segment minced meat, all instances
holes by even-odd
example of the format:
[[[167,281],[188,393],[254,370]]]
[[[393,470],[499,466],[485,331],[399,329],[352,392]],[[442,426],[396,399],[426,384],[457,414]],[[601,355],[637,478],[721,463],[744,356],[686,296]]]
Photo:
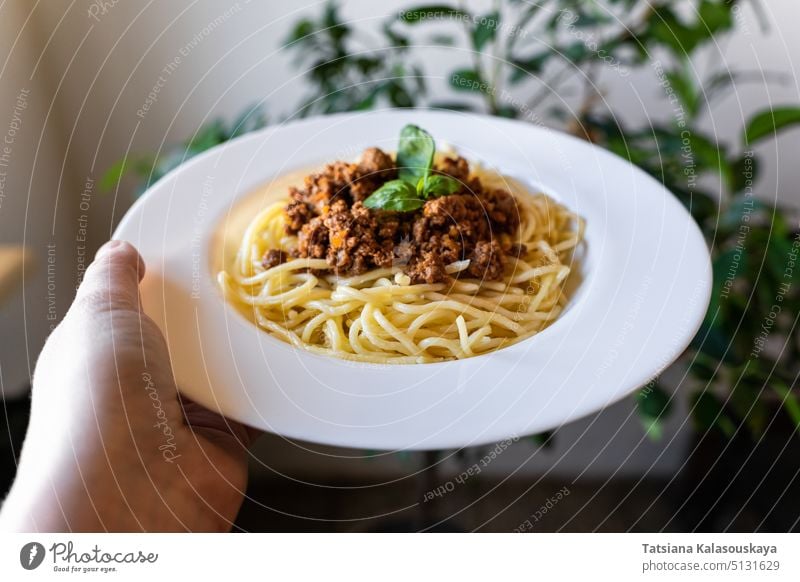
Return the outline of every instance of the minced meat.
[[[279,265],[287,261],[288,256],[283,250],[275,249],[269,249],[264,255],[262,259],[262,265],[265,269],[269,269]]]
[[[502,189],[485,189],[477,177],[471,176],[468,162],[462,157],[444,158],[434,170],[451,176],[460,182],[462,188],[456,193],[427,200],[422,208],[412,212],[397,212],[367,209],[362,202],[385,182],[397,178],[397,170],[391,157],[378,148],[368,148],[357,163],[337,161],[324,167],[322,171],[306,177],[302,188],[291,188],[286,212],[286,232],[298,236],[298,245],[294,253],[298,257],[324,258],[336,273],[347,275],[359,274],[372,269],[401,264],[413,283],[438,283],[449,279],[445,266],[455,261],[470,259],[465,273],[471,277],[492,280],[502,279],[507,255],[518,256],[524,247],[512,242],[519,226],[519,209],[512,194]],[[268,251],[263,263],[278,264],[287,259],[281,255],[272,255]]]

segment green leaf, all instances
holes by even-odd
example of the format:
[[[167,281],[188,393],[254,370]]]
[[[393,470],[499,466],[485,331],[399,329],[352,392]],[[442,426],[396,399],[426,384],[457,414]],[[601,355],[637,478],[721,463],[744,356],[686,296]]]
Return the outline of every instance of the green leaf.
[[[153,183],[158,180],[169,172],[190,159],[199,153],[179,147],[169,151],[164,155],[160,156],[154,165],[150,182]]]
[[[260,105],[256,104],[245,110],[232,123],[228,132],[227,139],[233,139],[239,136],[262,128],[268,126],[268,119]]]
[[[718,312],[714,309],[710,308],[706,315],[706,318],[691,343],[692,347],[701,353],[718,360],[722,360],[731,357],[728,350],[731,343],[730,336],[722,326],[725,320],[723,311]],[[712,327],[711,323],[714,313],[718,313]]]
[[[186,149],[193,153],[201,153],[227,140],[227,136],[223,120],[217,119],[209,123],[202,126],[192,137],[188,144]]]
[[[464,92],[477,92],[486,93],[490,92],[490,87],[480,76],[474,69],[460,69],[453,72],[449,80],[450,85],[454,90]]]
[[[415,210],[423,206],[424,202],[413,185],[407,181],[398,179],[387,182],[367,198],[363,203],[366,208],[403,212]]]
[[[730,183],[731,169],[728,163],[724,146],[709,138],[697,132],[692,132],[689,138],[690,148],[690,155],[700,171],[708,170],[717,172],[721,178]]]
[[[396,47],[401,50],[409,46],[410,42],[408,38],[404,35],[398,33],[391,28],[391,23],[384,25],[383,30],[384,33],[394,47]]]
[[[410,107],[414,106],[414,100],[412,96],[404,85],[402,80],[392,79],[385,85],[384,90],[387,95],[392,106],[397,107]]]
[[[736,426],[724,410],[723,404],[716,395],[707,391],[703,391],[695,396],[693,400],[693,417],[696,425],[699,430],[707,431],[715,427],[719,428],[729,439],[736,432]]]
[[[693,376],[706,383],[713,382],[719,368],[719,363],[714,359],[705,354],[697,353],[690,363],[689,371]]]
[[[499,27],[500,15],[498,11],[493,11],[485,15],[477,18],[477,22],[472,32],[472,38],[473,46],[476,51],[481,51],[486,44],[494,40]]]
[[[724,314],[718,312],[724,295],[729,294],[735,280],[743,274],[747,267],[746,254],[738,249],[732,248],[716,256],[712,261],[713,284],[711,296],[705,322],[712,326],[712,318],[716,317],[713,324],[714,327],[720,327],[724,320]],[[715,351],[709,355],[722,357]]]
[[[372,109],[376,105],[379,94],[383,91],[383,87],[379,85],[368,92],[362,99],[362,100],[356,103],[353,108],[356,111],[360,111]]]
[[[780,108],[768,109],[757,114],[749,121],[745,133],[745,143],[751,144],[765,137],[769,137],[773,136],[782,130],[798,124],[800,124],[800,107],[782,107]]]
[[[753,378],[747,378],[743,377],[736,383],[731,392],[729,400],[730,407],[738,417],[742,419],[750,430],[756,435],[762,432],[769,418],[769,411],[762,396],[762,383],[757,381],[759,377]]]
[[[640,40],[653,40],[671,49],[675,54],[688,56],[700,45],[713,38],[716,33],[730,29],[733,24],[732,12],[733,3],[716,0],[703,0],[698,9],[698,17],[695,23],[687,23],[676,15],[675,11],[669,6],[663,6],[653,10],[653,14],[649,19],[649,28],[640,36]]]
[[[555,433],[552,431],[546,431],[546,432],[534,434],[529,437],[532,443],[543,448],[548,449],[552,447],[555,441],[554,440]]]
[[[529,58],[515,59],[510,62],[513,67],[510,76],[510,83],[515,84],[521,81],[532,77],[540,73],[549,59],[553,56],[553,52],[549,50],[533,56]]]
[[[727,207],[720,211],[718,220],[719,228],[726,232],[738,237],[740,226],[754,221],[766,208],[765,204],[757,199],[753,196],[741,193],[733,195]],[[743,217],[748,214],[750,218],[746,223]]]
[[[789,240],[787,234],[780,232],[781,229],[777,228],[778,218],[773,222],[773,231],[770,237],[767,245],[766,262],[767,271],[763,273],[766,277],[771,274],[774,282],[774,286],[777,294],[777,286],[782,282],[788,282],[789,278],[785,276],[787,272],[788,262],[791,256],[792,250],[792,245]]]
[[[129,156],[114,163],[103,175],[100,180],[100,190],[106,192],[116,188],[124,177],[129,174],[133,174],[141,179],[148,179],[153,172],[156,161],[152,156],[146,155],[140,156]]]
[[[337,2],[326,2],[321,23],[322,21],[322,27],[335,43],[339,43],[349,34],[350,30],[348,26],[343,23],[339,15],[339,6]]]
[[[295,25],[287,39],[285,44],[290,44],[305,38],[314,33],[316,29],[314,23],[308,19],[302,19],[295,24]]]
[[[519,110],[515,106],[508,104],[510,105],[498,105],[496,108],[496,113],[499,117],[503,117],[511,119],[516,119],[519,115]]]
[[[671,397],[656,383],[644,388],[637,393],[637,401],[639,412],[644,416],[651,418],[656,418],[668,413],[671,408]]]
[[[658,384],[654,383],[636,393],[637,407],[644,427],[649,437],[654,440],[659,440],[663,433],[663,429],[662,422],[671,409],[671,398]]]
[[[758,177],[759,167],[759,163],[758,159],[754,157],[742,156],[732,161],[730,165],[731,169],[731,173],[729,186],[733,194],[743,192],[749,188],[752,189]]]
[[[114,163],[105,173],[101,178],[100,183],[100,190],[106,192],[111,190],[118,186],[122,179],[128,171],[127,158],[124,158]]]
[[[577,41],[563,48],[560,52],[562,57],[572,64],[577,65],[595,53],[582,41]]]
[[[410,24],[416,24],[428,20],[438,20],[446,18],[470,18],[469,13],[448,5],[440,4],[438,5],[425,5],[406,10],[402,10],[399,14],[399,19],[403,22]]]
[[[688,65],[684,64],[683,68],[665,72],[665,76],[689,116],[692,117],[696,114],[699,106],[699,99],[694,80],[691,75]]]
[[[419,179],[428,175],[433,164],[433,158],[435,151],[435,144],[431,135],[417,126],[408,124],[401,131],[397,157],[398,174],[400,179],[416,184]]]
[[[797,395],[786,385],[782,382],[776,381],[772,383],[772,387],[775,391],[783,400],[783,407],[789,415],[797,430],[800,431],[800,400]]]
[[[425,197],[437,197],[456,193],[461,189],[461,185],[459,181],[449,176],[441,174],[430,175],[426,180],[424,178],[423,190]]]
[[[678,55],[687,55],[693,51],[703,38],[709,36],[706,30],[698,30],[683,23],[670,7],[661,7],[654,10],[654,14],[649,18],[649,28],[640,38],[653,40],[668,47]]]
[[[704,0],[699,7],[699,18],[698,27],[704,26],[711,35],[721,31],[730,29],[733,25],[732,8],[733,2],[720,2],[717,0]]]
[[[670,183],[667,179],[665,183],[668,187],[684,205],[701,227],[709,218],[716,215],[718,207],[717,201],[713,197],[707,193],[692,189],[691,191]]]
[[[647,436],[653,441],[657,442],[661,440],[663,436],[663,422],[659,419],[650,419],[642,417],[642,425]]]
[[[454,111],[459,112],[468,112],[475,111],[475,107],[471,104],[467,103],[449,102],[435,102],[430,104],[429,108],[434,109],[438,109]]]

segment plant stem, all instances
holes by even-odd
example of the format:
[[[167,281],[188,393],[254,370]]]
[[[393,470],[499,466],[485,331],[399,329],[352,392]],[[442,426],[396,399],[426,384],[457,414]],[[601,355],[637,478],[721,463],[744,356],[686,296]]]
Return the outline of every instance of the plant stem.
[[[493,62],[492,70],[489,84],[490,84],[493,101],[490,101],[490,105],[497,109],[497,93],[500,88],[500,74],[502,62],[497,53],[500,40],[499,28],[500,14],[500,0],[493,0],[493,12],[498,15],[496,24],[497,28],[495,32],[495,37],[492,43],[491,50],[491,54]]]
[[[527,9],[515,24],[512,30],[517,34],[510,34],[505,51],[505,58],[510,61],[513,51],[520,37],[522,31],[548,2],[550,0],[543,0],[538,4],[529,5]]]
[[[464,28],[472,54],[473,66],[478,77],[481,81],[486,80],[484,73],[482,62],[480,57],[481,53],[477,48],[472,31],[471,25],[464,19]],[[490,90],[484,93],[484,98],[487,104],[488,112],[494,116],[497,112],[496,97],[491,87]],[[466,7],[463,0],[459,0],[458,7],[461,12],[466,13]]]
[[[646,8],[637,22],[629,26],[623,26],[621,31],[604,43],[606,46],[620,43],[635,37],[633,30],[639,30],[646,26],[652,16],[656,14],[657,6],[657,2],[648,2]],[[545,85],[532,99],[529,103],[529,107],[533,109],[545,101],[547,97],[555,91],[549,90],[560,87],[566,74],[572,70],[569,65],[551,77]],[[580,69],[579,61],[569,63],[577,69]],[[584,102],[590,99],[585,95]],[[597,94],[596,89],[593,93]]]

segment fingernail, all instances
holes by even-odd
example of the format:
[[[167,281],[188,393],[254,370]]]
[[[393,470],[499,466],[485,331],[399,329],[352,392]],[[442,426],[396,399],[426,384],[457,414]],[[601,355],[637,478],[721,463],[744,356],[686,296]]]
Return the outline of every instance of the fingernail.
[[[95,256],[96,259],[105,253],[110,251],[120,246],[123,241],[117,240],[112,240],[107,242],[99,248]]]

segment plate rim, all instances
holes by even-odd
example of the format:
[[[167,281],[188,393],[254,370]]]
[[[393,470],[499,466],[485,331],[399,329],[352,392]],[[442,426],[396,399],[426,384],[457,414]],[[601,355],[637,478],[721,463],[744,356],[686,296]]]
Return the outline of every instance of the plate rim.
[[[705,251],[704,279],[706,283],[696,308],[702,315],[692,317],[692,324],[685,329],[679,340],[672,343],[667,351],[665,366],[653,371],[639,369],[634,378],[605,392],[607,402],[599,408],[596,402],[573,408],[560,425],[577,420],[593,413],[635,391],[656,377],[685,351],[701,327],[712,292],[711,276],[712,270],[707,244],[698,226],[687,210],[663,184],[639,168],[613,153],[559,130],[538,126],[518,120],[503,119],[488,115],[419,108],[401,110],[391,109],[354,113],[350,112],[311,117],[264,128],[238,137],[195,156],[170,171],[153,185],[131,205],[116,227],[112,238],[124,238],[124,233],[135,229],[135,218],[158,192],[180,176],[246,142],[261,142],[273,134],[325,121],[331,123],[364,116],[385,115],[406,118],[421,114],[454,118],[477,117],[488,123],[511,127],[526,126],[525,130],[542,131],[552,134],[579,148],[589,148],[602,159],[612,159],[630,166],[637,183],[642,181],[661,193],[668,206],[682,215],[682,220],[689,225],[686,237],[692,236],[700,241]],[[279,434],[285,437],[333,445],[363,448],[367,445],[356,444],[347,439],[326,438],[321,440],[283,428]],[[493,353],[465,360],[424,364],[425,368],[437,367],[443,369],[459,362],[489,358],[523,344],[537,336],[532,337]],[[447,443],[447,439],[437,437],[436,442],[442,445],[434,447],[397,447],[402,448],[449,448],[494,442],[498,439],[492,437],[479,439],[466,445],[462,442]],[[219,294],[225,310],[234,311],[242,324],[256,326]],[[299,349],[273,337],[262,329],[258,331],[291,352]],[[552,330],[566,319],[577,317],[574,309],[548,327],[546,331]],[[247,189],[230,194],[230,205],[248,194]],[[344,360],[307,352],[303,356],[338,362]],[[282,175],[265,171],[263,181]],[[209,229],[221,219],[217,216],[209,221]],[[236,413],[228,411],[227,416],[240,421]],[[374,364],[378,368],[385,369],[387,364]],[[398,368],[415,365],[393,365]],[[352,371],[352,361],[348,365]]]

